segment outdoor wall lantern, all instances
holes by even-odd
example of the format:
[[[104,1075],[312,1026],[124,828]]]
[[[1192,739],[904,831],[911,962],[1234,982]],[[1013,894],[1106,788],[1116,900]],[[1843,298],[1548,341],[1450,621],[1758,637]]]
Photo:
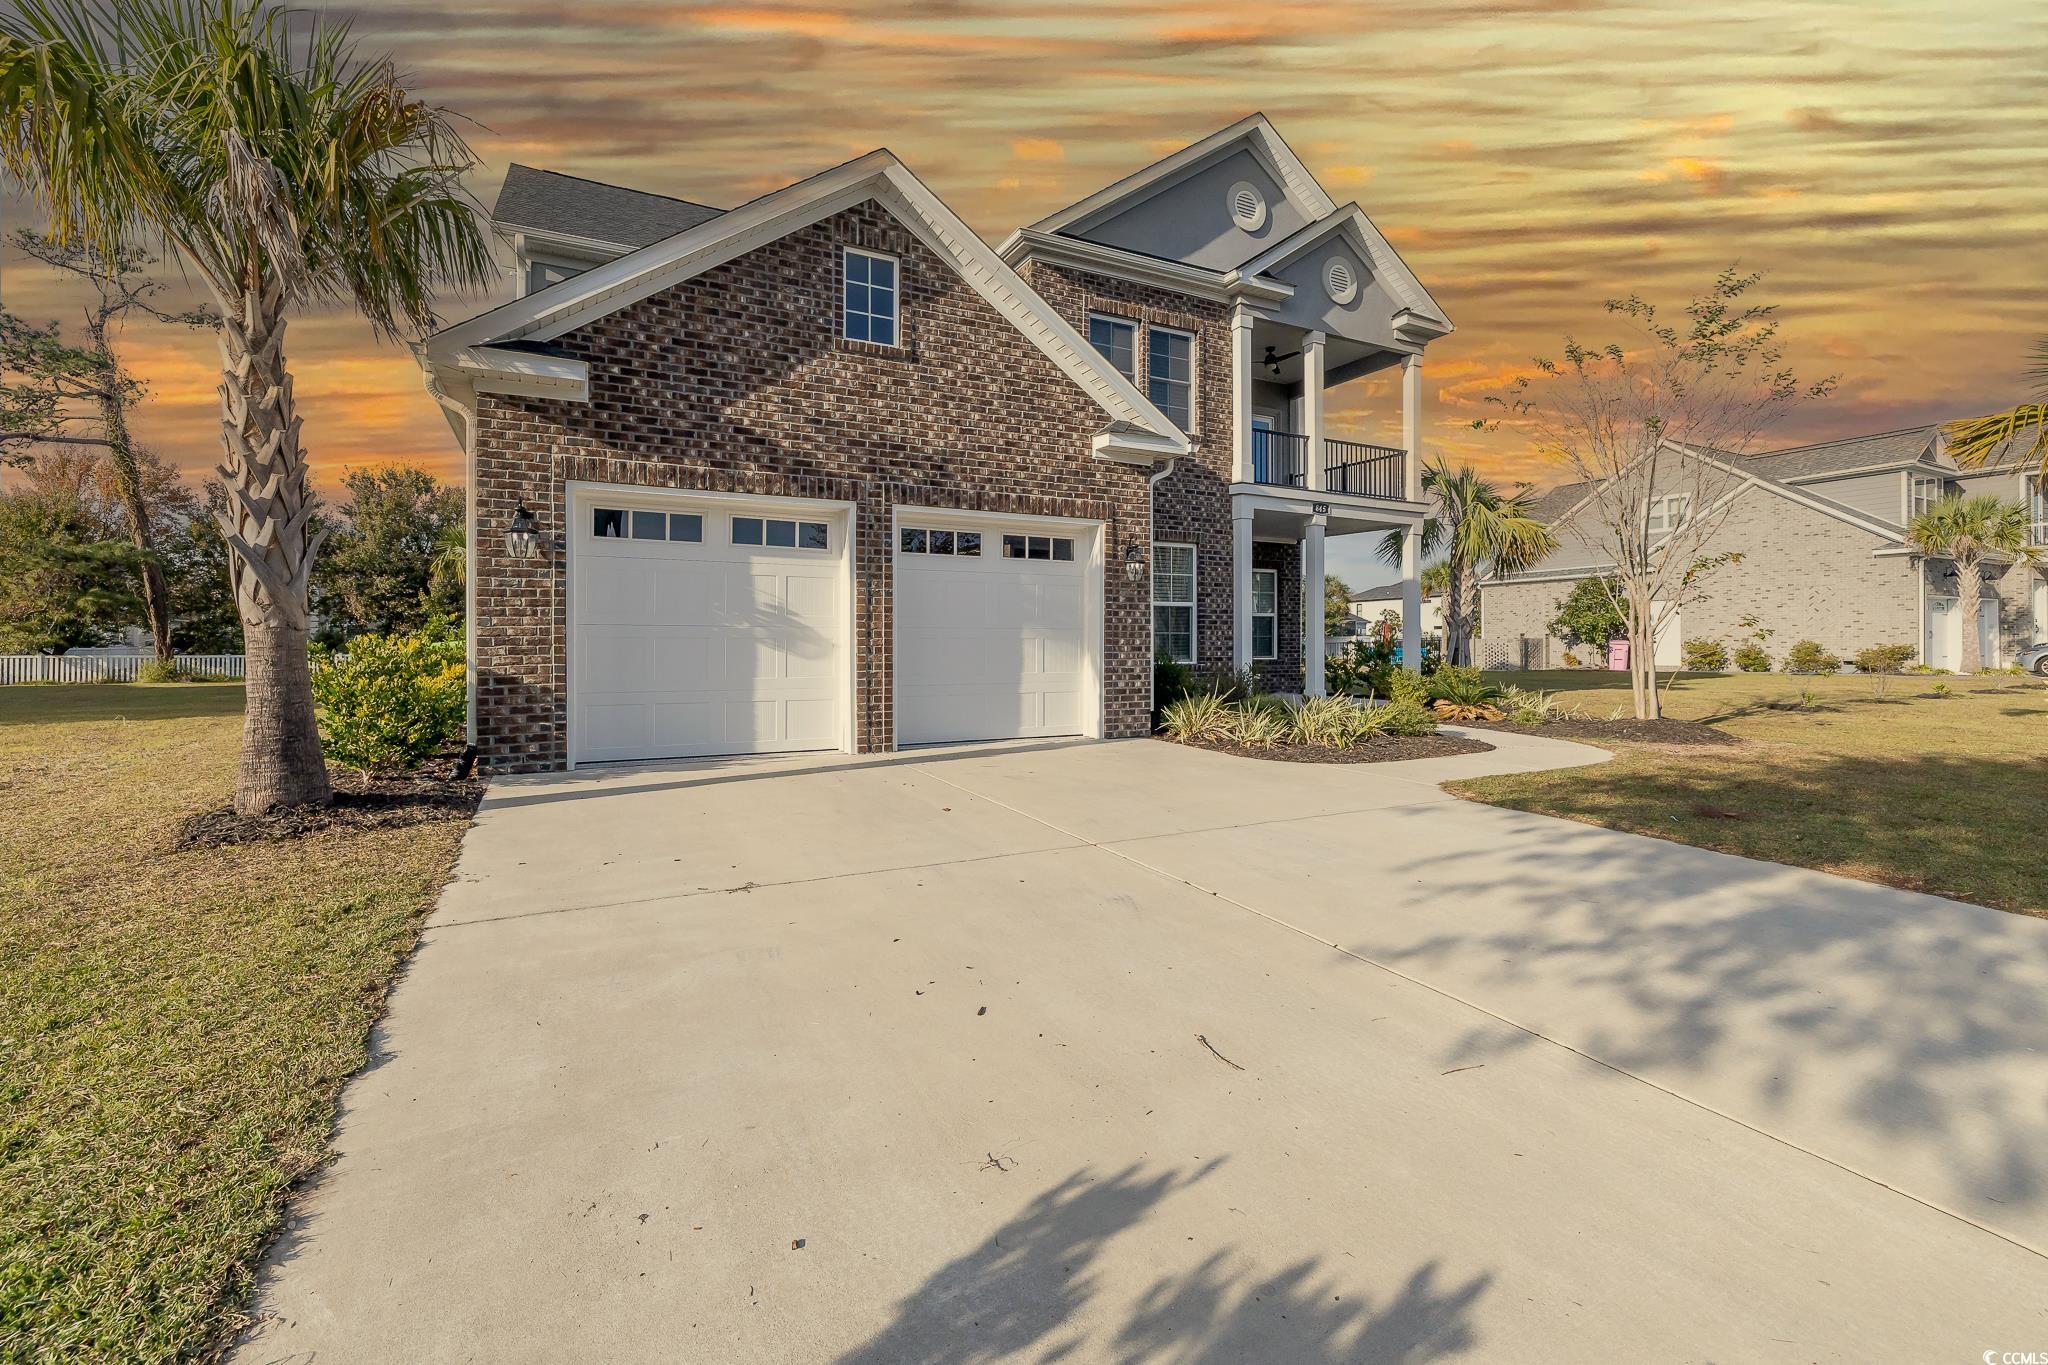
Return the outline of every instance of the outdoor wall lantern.
[[[1145,577],[1146,569],[1142,548],[1135,542],[1130,542],[1127,546],[1123,559],[1125,572],[1128,582],[1134,585],[1142,583]]]
[[[539,531],[536,516],[524,503],[522,498],[515,511],[505,535],[506,548],[512,556],[522,559],[539,558],[548,546],[548,538]]]

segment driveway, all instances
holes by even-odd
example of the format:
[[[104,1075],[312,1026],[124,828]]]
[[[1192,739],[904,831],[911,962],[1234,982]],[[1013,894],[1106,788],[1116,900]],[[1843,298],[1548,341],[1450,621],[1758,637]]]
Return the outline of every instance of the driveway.
[[[1497,753],[1396,765],[1312,766],[1235,759],[1148,741],[656,766],[496,781],[364,1073],[347,1091],[334,1165],[307,1195],[264,1271],[257,1329],[237,1361],[1144,1362],[1512,1360],[1971,1361],[2048,1341],[2048,922],[1451,799],[1434,784],[1451,776],[1595,760],[1594,750],[1511,736]]]

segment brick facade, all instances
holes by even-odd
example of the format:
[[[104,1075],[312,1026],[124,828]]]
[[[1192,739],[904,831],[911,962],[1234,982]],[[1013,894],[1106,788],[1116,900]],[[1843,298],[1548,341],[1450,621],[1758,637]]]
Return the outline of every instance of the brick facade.
[[[494,772],[559,768],[566,760],[566,568],[562,555],[522,562],[505,554],[502,532],[521,500],[539,516],[543,532],[565,534],[565,483],[576,481],[835,500],[854,504],[855,747],[864,752],[892,748],[892,508],[903,503],[1104,522],[1103,731],[1112,738],[1146,733],[1150,706],[1150,585],[1128,583],[1121,564],[1127,544],[1149,548],[1146,471],[1091,458],[1090,439],[1109,419],[1075,383],[889,213],[870,201],[806,227],[553,341],[590,364],[590,401],[580,403],[481,395],[476,428],[476,680],[479,756]],[[890,252],[901,260],[901,347],[888,348],[837,339],[842,246]],[[1228,475],[1228,344],[1210,342],[1204,317],[1195,400],[1209,451],[1190,488],[1215,489],[1208,466],[1219,441]],[[1217,489],[1213,514],[1180,513],[1210,547],[1220,524],[1223,551],[1200,554],[1206,638],[1228,643],[1228,495]],[[1206,628],[1221,601],[1218,634]]]
[[[1846,659],[1867,646],[1892,643],[1920,644],[1918,586],[1907,556],[1877,558],[1871,553],[1885,544],[1877,535],[1768,491],[1752,488],[1738,497],[1713,535],[1711,552],[1740,552],[1742,560],[1719,567],[1703,582],[1704,600],[1682,608],[1679,629],[1683,639],[1718,639],[1732,649],[1747,639],[1739,620],[1753,613],[1764,628],[1774,631],[1767,648],[1779,660],[1794,641],[1812,639]],[[1533,667],[1563,667],[1564,642],[1547,635],[1546,624],[1573,585],[1571,580],[1489,583],[1482,588],[1481,665],[1518,668],[1525,647]]]
[[[1197,668],[1225,672],[1233,663],[1234,614],[1233,537],[1229,489],[1234,470],[1232,353],[1228,304],[1033,259],[1022,268],[1025,279],[1060,315],[1085,336],[1091,312],[1135,322],[1138,383],[1143,389],[1149,328],[1161,327],[1195,335],[1191,451],[1152,490],[1152,539],[1196,546]],[[1276,690],[1299,691],[1302,681],[1300,547],[1278,544],[1257,547],[1253,565],[1282,569],[1278,660],[1257,666],[1261,677]]]

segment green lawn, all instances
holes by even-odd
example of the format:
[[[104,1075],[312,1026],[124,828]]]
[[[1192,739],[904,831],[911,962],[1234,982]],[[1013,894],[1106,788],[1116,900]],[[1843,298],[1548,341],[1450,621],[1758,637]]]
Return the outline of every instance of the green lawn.
[[[277,1222],[287,1187],[322,1161],[339,1084],[364,1062],[367,1031],[425,912],[449,874],[464,824],[459,820],[180,853],[170,847],[182,818],[228,801],[243,698],[239,684],[0,687],[0,1098],[0,1361],[159,1361],[206,1354],[237,1325],[256,1256]]]
[[[1740,745],[1687,748],[1618,742],[1613,762],[1590,768],[1452,783],[1451,790],[1471,798],[2035,914],[2048,914],[2048,860],[2043,853],[2044,796],[2048,796],[2048,686],[2021,677],[1798,677],[1774,675],[1683,675],[1668,694],[1667,715],[1709,723],[1748,742]],[[1575,672],[1493,674],[1500,681],[1557,691],[1593,717],[1630,714],[1626,674]]]

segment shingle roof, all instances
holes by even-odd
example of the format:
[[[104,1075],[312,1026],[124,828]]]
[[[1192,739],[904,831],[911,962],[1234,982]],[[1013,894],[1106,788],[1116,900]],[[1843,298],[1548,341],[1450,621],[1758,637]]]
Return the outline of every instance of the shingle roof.
[[[719,216],[724,210],[693,202],[607,184],[515,163],[511,166],[492,212],[493,221],[501,226],[581,237],[632,248],[647,246]]]
[[[1743,467],[1781,481],[1872,466],[1913,461],[1926,451],[1938,433],[1939,426],[1929,425],[1786,448],[1732,459]]]
[[[1399,601],[1404,591],[1402,582],[1396,582],[1351,593],[1348,600],[1352,602],[1385,601]]]
[[[1536,519],[1547,524],[1560,518],[1589,493],[1593,486],[1591,482],[1583,481],[1562,485],[1530,498],[1527,504],[1529,510]]]

